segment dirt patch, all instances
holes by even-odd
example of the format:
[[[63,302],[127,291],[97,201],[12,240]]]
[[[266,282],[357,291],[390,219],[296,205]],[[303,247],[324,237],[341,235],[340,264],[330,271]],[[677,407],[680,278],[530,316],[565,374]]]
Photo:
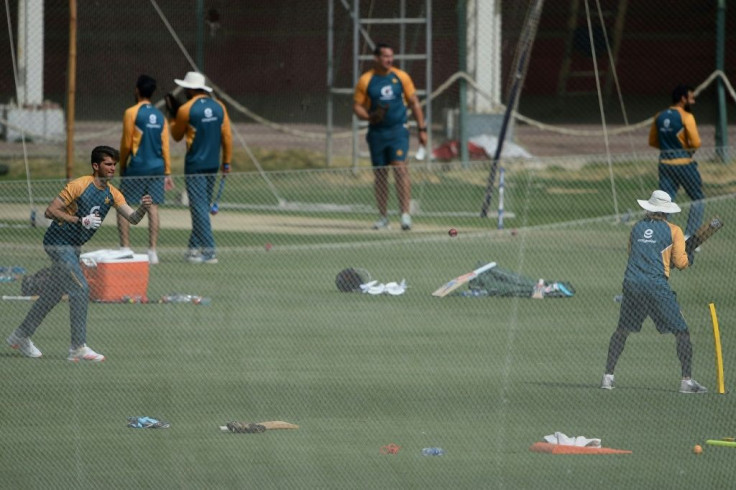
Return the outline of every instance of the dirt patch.
[[[392,229],[379,231],[371,229],[372,221],[370,216],[363,220],[333,219],[285,215],[257,214],[222,211],[211,218],[212,226],[214,231],[236,231],[256,233],[266,233],[304,235],[345,235],[387,233],[402,233],[396,219]],[[161,229],[191,229],[191,221],[188,209],[160,208]],[[0,213],[0,220],[24,221],[29,219],[30,212],[27,205],[13,204],[2,205]],[[447,230],[442,227],[415,223],[412,229],[412,233],[443,233]],[[103,226],[116,226],[116,221],[112,215],[103,222]],[[42,215],[44,209],[37,209],[37,214]]]

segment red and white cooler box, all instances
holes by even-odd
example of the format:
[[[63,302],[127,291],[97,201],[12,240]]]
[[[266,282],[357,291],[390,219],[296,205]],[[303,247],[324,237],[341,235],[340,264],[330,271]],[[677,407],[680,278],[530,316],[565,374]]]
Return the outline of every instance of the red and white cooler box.
[[[81,254],[80,259],[83,272],[90,288],[90,301],[119,302],[125,297],[134,297],[143,298],[147,296],[147,290],[149,274],[149,260],[147,254],[138,254],[117,250],[104,249]]]

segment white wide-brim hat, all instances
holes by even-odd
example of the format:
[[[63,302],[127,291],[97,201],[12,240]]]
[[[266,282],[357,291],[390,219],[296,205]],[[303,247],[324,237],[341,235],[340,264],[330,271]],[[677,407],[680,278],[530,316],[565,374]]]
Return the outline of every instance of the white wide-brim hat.
[[[670,195],[664,191],[660,190],[655,190],[652,194],[649,200],[637,200],[638,204],[647,211],[652,212],[659,212],[669,214],[679,213],[681,209],[676,203],[672,202]]]
[[[191,71],[186,73],[184,80],[176,79],[174,80],[176,84],[184,88],[198,90],[204,90],[208,92],[212,92],[212,88],[206,85],[206,80],[203,74],[196,72]]]

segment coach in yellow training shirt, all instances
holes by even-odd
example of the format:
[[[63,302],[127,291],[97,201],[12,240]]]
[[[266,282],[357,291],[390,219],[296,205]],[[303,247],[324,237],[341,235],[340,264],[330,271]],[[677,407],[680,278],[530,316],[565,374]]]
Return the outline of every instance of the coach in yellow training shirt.
[[[410,107],[418,126],[418,137],[420,145],[427,145],[427,130],[423,113],[416,94],[415,87],[408,73],[393,67],[394,51],[388,44],[378,43],[374,52],[374,67],[360,77],[355,89],[353,111],[358,118],[370,122],[366,140],[370,150],[375,179],[374,190],[380,217],[373,226],[375,230],[389,227],[387,215],[388,183],[387,166],[393,166],[401,217],[401,229],[411,230],[410,203],[410,178],[406,162],[409,145],[409,131],[407,125],[407,107]]]

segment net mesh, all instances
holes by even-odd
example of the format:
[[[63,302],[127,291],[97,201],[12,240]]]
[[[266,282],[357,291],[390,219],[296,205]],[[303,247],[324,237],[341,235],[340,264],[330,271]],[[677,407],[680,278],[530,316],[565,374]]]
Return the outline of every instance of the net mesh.
[[[130,230],[134,261],[93,265],[100,276],[88,306],[88,345],[107,357],[104,363],[69,363],[69,301],[61,300],[31,339],[44,356],[33,360],[6,346],[3,356],[2,476],[8,488],[54,487],[225,488],[348,488],[352,487],[535,488],[553,481],[557,487],[729,485],[732,471],[720,456],[695,460],[690,449],[699,443],[708,455],[729,450],[704,443],[729,436],[727,395],[718,395],[720,357],[727,391],[733,380],[733,261],[734,219],[733,124],[726,127],[726,145],[717,144],[719,82],[729,109],[736,98],[726,72],[714,69],[716,3],[590,1],[609,143],[605,145],[591,55],[584,1],[545,3],[511,134],[501,161],[503,193],[496,180],[488,218],[479,218],[493,153],[483,131],[470,135],[475,145],[468,162],[460,160],[458,114],[463,79],[469,103],[494,107],[479,118],[492,127],[502,117],[515,51],[531,2],[500,2],[500,84],[483,81],[483,64],[461,70],[459,42],[462,25],[472,25],[479,39],[496,21],[469,3],[464,21],[455,2],[432,2],[432,87],[422,104],[431,104],[434,159],[410,160],[412,230],[401,231],[394,181],[390,173],[389,229],[375,230],[374,177],[360,133],[357,164],[352,161],[351,95],[334,94],[332,133],[328,132],[327,75],[329,2],[136,1],[79,3],[73,177],[89,174],[89,150],[98,145],[119,146],[123,110],[132,104],[135,81],[142,72],[157,78],[156,104],[195,63],[200,65],[232,117],[235,158],[212,222],[219,263],[193,265],[185,256],[192,227],[184,175],[184,143],[172,143],[173,188],[159,210],[158,265],[145,265],[149,243],[148,217]],[[703,245],[691,269],[671,272],[670,286],[675,290],[693,343],[692,375],[712,392],[695,398],[679,394],[681,367],[672,335],[659,335],[650,320],[626,343],[612,392],[599,389],[611,336],[617,325],[630,229],[644,215],[637,203],[657,188],[657,151],[646,144],[651,117],[669,104],[669,91],[682,80],[698,88],[695,114],[704,145],[695,153],[706,193],[705,220],[719,215],[726,225]],[[61,125],[21,124],[11,116],[19,96],[9,55],[0,78],[3,135],[0,150],[0,262],[0,305],[8,338],[36,301],[22,291],[23,280],[51,264],[42,244],[48,222],[43,213],[65,184],[69,3],[51,0],[43,3],[43,106],[61,118]],[[634,455],[560,460],[528,449],[554,432],[601,439],[604,447],[631,450]],[[353,84],[352,1],[334,1],[334,88]],[[427,1],[387,2],[357,1],[362,19],[398,18],[403,3],[408,17],[427,15]],[[335,276],[349,268],[377,284],[406,284],[402,294],[338,291]],[[503,278],[482,276],[442,298],[431,295],[449,281],[493,261]],[[82,252],[120,249],[114,211]],[[370,53],[368,39],[401,44],[397,25],[365,24],[358,53]],[[231,422],[285,421],[300,428],[238,434],[219,429]],[[6,1],[10,29],[0,41],[4,53],[18,47],[19,1]],[[425,27],[406,24],[404,53],[425,53]],[[625,125],[598,12],[599,5],[630,123]],[[684,211],[669,218],[684,230],[692,203],[682,189],[675,198]],[[426,86],[425,60],[404,60],[418,87]],[[171,425],[154,430],[128,427],[129,420],[149,417]],[[506,294],[473,294],[500,282],[522,284],[522,293],[508,285]],[[443,457],[422,457],[428,447],[442,447]],[[727,44],[733,39],[731,10],[726,19]],[[541,278],[545,286],[541,301],[532,297]],[[719,350],[714,350],[714,326],[719,324]]]

